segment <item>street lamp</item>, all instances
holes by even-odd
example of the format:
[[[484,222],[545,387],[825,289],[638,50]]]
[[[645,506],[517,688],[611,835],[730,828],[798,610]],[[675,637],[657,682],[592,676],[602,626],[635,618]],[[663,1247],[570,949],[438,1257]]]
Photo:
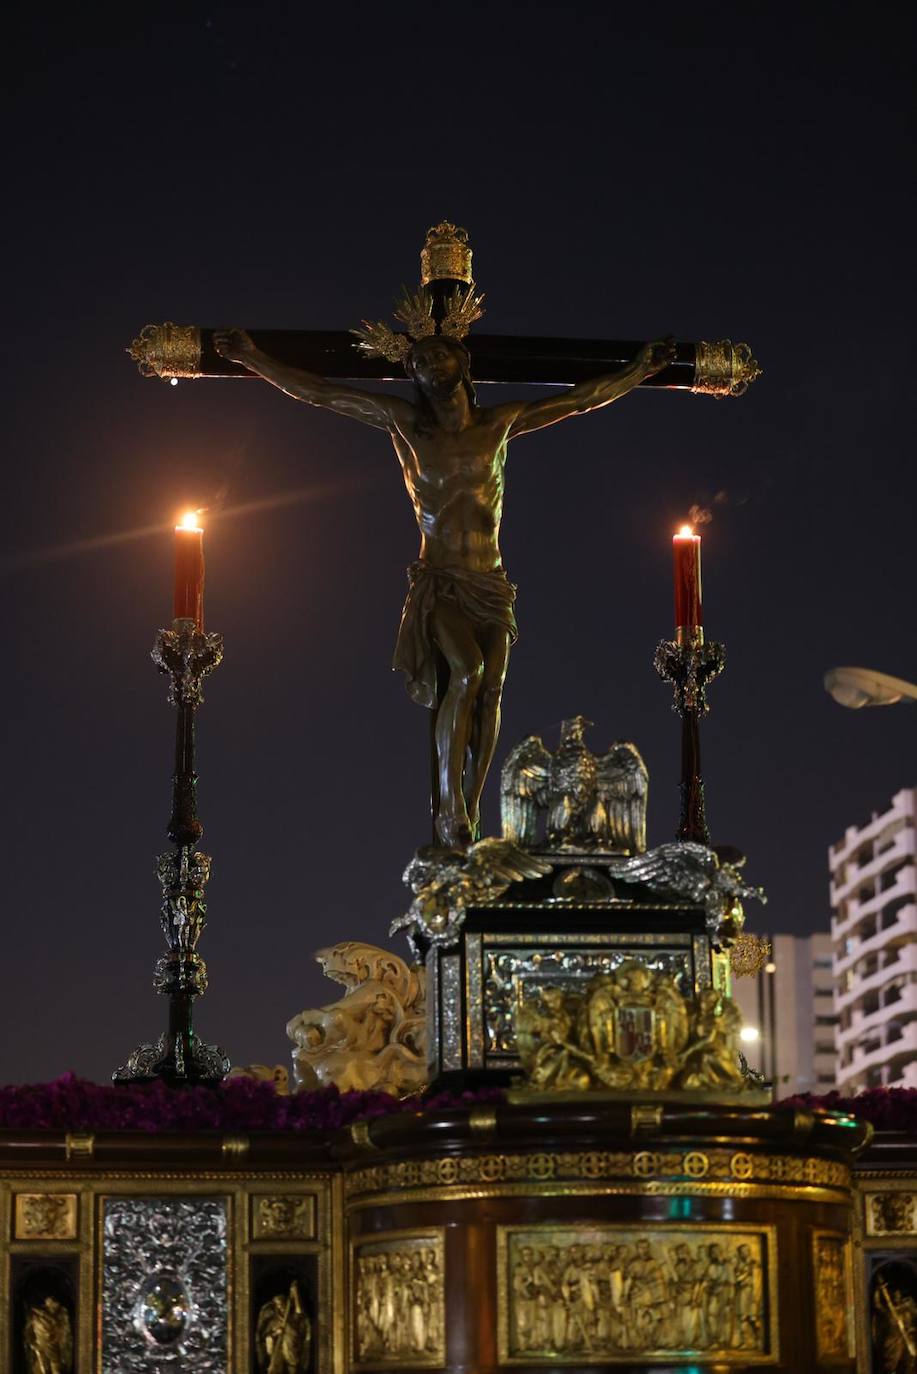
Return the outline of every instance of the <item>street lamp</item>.
[[[824,678],[824,686],[835,701],[848,708],[857,709],[867,706],[884,706],[917,701],[917,685],[874,670],[855,667],[839,667],[828,670]]]

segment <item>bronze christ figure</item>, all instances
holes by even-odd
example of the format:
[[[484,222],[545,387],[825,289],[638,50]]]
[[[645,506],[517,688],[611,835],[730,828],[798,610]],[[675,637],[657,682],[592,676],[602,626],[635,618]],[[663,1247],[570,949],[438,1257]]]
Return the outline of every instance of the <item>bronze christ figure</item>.
[[[429,332],[411,344],[401,336],[405,369],[414,386],[414,399],[365,392],[277,362],[256,347],[246,332],[234,329],[215,332],[214,343],[222,357],[243,365],[292,397],[387,431],[393,442],[420,533],[419,556],[409,569],[409,586],[392,665],[405,673],[411,698],[436,712],[435,739],[439,797],[434,820],[437,837],[445,848],[465,849],[478,835],[481,795],[499,730],[502,691],[510,648],[517,634],[513,605],[516,591],[506,576],[499,545],[508,443],[519,436],[611,403],[671,362],[675,345],[669,340],[646,344],[630,366],[539,400],[482,407],[477,404],[467,351],[456,336]],[[446,666],[438,687],[437,661]]]

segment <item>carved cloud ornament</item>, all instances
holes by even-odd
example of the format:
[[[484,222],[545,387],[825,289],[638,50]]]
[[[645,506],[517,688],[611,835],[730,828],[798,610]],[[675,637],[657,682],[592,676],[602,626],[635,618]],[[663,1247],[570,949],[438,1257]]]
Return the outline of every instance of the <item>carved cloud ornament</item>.
[[[399,956],[376,946],[350,941],[319,950],[315,956],[326,976],[343,985],[347,991],[339,1001],[320,1008],[303,1011],[288,1023],[287,1034],[294,1044],[292,1055],[296,1086],[301,1089],[335,1084],[340,1090],[379,1090],[403,1097],[421,1090],[426,1084],[425,1027],[425,976],[422,968],[408,966]]]

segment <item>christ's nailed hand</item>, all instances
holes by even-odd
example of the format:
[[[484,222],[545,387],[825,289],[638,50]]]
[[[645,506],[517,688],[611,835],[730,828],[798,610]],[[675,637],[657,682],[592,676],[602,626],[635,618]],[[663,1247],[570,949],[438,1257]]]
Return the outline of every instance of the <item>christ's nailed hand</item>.
[[[213,344],[216,351],[219,355],[230,361],[244,363],[255,354],[256,347],[246,330],[235,328],[215,330],[213,336]]]
[[[675,339],[671,336],[653,342],[645,344],[638,357],[640,362],[646,367],[648,376],[656,373],[674,361],[675,355]]]

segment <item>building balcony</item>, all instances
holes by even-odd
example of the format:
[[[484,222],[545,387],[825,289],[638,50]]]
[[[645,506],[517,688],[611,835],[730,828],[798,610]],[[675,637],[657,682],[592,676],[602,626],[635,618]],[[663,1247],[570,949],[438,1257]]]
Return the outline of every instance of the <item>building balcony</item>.
[[[917,832],[911,827],[904,827],[884,846],[875,850],[871,859],[861,866],[854,869],[844,881],[832,881],[831,886],[832,900],[839,902],[845,900],[861,886],[874,880],[896,863],[905,858],[917,856]]]
[[[856,1053],[856,1042],[869,1034],[884,1039],[886,1029],[891,1023],[917,1015],[917,985],[911,984],[901,990],[901,996],[895,1001],[885,1006],[881,1006],[869,1014],[860,1016],[854,1015],[850,1028],[844,1031],[838,1030],[835,1042],[839,1053],[852,1042]]]
[[[912,789],[904,789],[892,798],[892,805],[884,812],[873,815],[871,819],[861,827],[850,827],[842,840],[831,846],[829,852],[829,862],[833,873],[845,863],[861,846],[875,840],[889,826],[897,820],[910,818],[912,822],[914,817],[913,794]]]
[[[915,908],[914,923],[910,933],[903,933],[903,942],[898,945],[899,954],[897,959],[880,967],[870,975],[855,975],[853,988],[848,991],[836,991],[834,1005],[838,1015],[849,1008],[854,1008],[859,1001],[870,993],[878,991],[900,975],[917,973],[917,908]],[[887,946],[883,946],[880,962],[893,951]],[[851,962],[855,962],[856,958],[868,957],[869,951],[857,955]]]
[[[845,1079],[868,1072],[870,1068],[898,1060],[903,1056],[905,1061],[912,1057],[917,1061],[917,1023],[912,1022],[903,1028],[901,1036],[888,1044],[882,1044],[865,1054],[855,1048],[850,1064],[840,1069],[838,1075]],[[897,1067],[903,1068],[903,1064]]]
[[[917,939],[917,898],[900,909],[884,928],[880,928],[872,935],[864,939],[856,939],[855,947],[851,952],[840,955],[834,954],[834,976],[837,981],[842,979],[847,970],[869,955],[895,943],[902,943],[909,939]],[[910,897],[913,893],[912,878],[907,886],[898,881],[882,895],[881,907],[901,897]],[[881,918],[876,923],[881,927]],[[914,870],[906,870],[912,874]]]

